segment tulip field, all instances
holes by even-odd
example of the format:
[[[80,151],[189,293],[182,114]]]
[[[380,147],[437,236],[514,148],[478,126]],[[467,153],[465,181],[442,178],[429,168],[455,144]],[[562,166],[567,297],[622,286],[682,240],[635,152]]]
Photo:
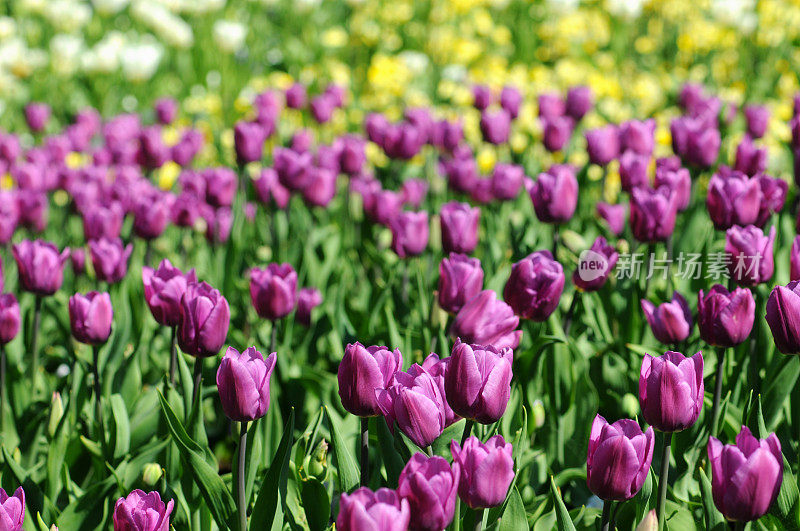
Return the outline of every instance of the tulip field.
[[[0,531],[336,530],[345,531],[797,530],[800,522],[800,3],[786,0],[7,0],[0,5]]]

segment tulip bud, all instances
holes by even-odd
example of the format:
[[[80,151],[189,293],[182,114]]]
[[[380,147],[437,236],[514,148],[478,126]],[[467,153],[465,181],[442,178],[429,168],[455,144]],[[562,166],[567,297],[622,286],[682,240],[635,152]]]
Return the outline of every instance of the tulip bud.
[[[325,480],[327,476],[328,464],[327,465],[328,442],[323,439],[321,439],[314,448],[311,455],[307,457],[306,469],[308,473],[309,477],[315,478],[321,481]]]
[[[23,290],[31,292],[41,296],[52,295],[61,287],[63,280],[63,267],[69,255],[69,249],[67,248],[60,252],[54,244],[39,240],[33,241],[25,240],[12,246],[12,252],[17,263],[20,284]]]
[[[491,88],[485,85],[475,85],[472,90],[473,94],[473,106],[477,109],[483,111],[491,105],[493,101],[493,97]]]
[[[492,195],[495,199],[504,200],[511,200],[517,197],[522,186],[525,177],[524,170],[521,166],[513,164],[498,163],[493,170],[491,180],[491,187]]]
[[[743,109],[747,124],[747,131],[750,136],[754,138],[759,138],[763,137],[768,127],[770,116],[770,112],[768,108],[764,106],[754,105],[748,105]]]
[[[5,490],[0,487],[0,522],[3,522],[3,529],[9,531],[22,531],[25,514],[25,494],[23,487],[19,486],[12,496],[8,496]]]
[[[405,531],[408,527],[410,520],[410,511],[408,501],[400,498],[396,492],[387,488],[381,488],[374,492],[366,487],[361,487],[350,494],[342,493],[340,500],[340,507],[336,522],[336,529],[343,531],[367,531],[380,529],[382,531]]]
[[[152,487],[156,485],[160,480],[163,476],[164,471],[160,464],[156,463],[149,463],[143,466],[142,480],[146,486]]]
[[[154,105],[154,109],[157,121],[163,125],[168,125],[172,123],[177,116],[178,108],[178,102],[172,98],[159,98]]]
[[[780,178],[773,178],[766,175],[760,175],[754,178],[758,181],[762,194],[762,199],[760,203],[758,215],[755,224],[760,227],[764,226],[772,215],[781,211],[784,206],[788,189],[788,183]]]
[[[648,172],[651,159],[649,155],[645,155],[629,150],[623,153],[619,159],[619,172],[622,190],[630,193],[636,188],[649,186],[649,181]]]
[[[513,447],[499,435],[494,435],[485,444],[473,435],[467,438],[462,448],[456,440],[451,441],[451,450],[454,464],[459,466],[461,473],[458,488],[459,497],[471,508],[484,508],[495,507],[503,502],[514,478],[514,462],[512,456]]]
[[[390,351],[385,347],[374,346],[366,347],[357,342],[346,346],[344,355],[338,367],[338,388],[342,404],[347,411],[359,417],[377,416],[380,412],[375,394],[375,389],[384,389],[391,384],[394,374],[402,368],[402,356],[399,350]]]
[[[93,345],[100,345],[105,343],[110,335],[113,318],[113,310],[109,294],[92,291],[84,295],[78,293],[69,298],[69,314],[72,333],[75,339],[82,343]]]
[[[566,103],[558,93],[543,93],[538,96],[538,113],[540,118],[547,119],[563,116],[566,111]]]
[[[459,416],[477,421],[483,424],[491,424],[500,419],[505,411],[510,395],[510,385],[512,374],[513,351],[509,348],[497,349],[490,345],[483,346],[466,344],[457,339],[451,354],[444,380],[447,402]]]
[[[714,437],[710,437],[707,450],[712,473],[712,493],[715,506],[727,519],[746,522],[755,520],[765,515],[778,496],[783,478],[783,458],[780,441],[773,432],[764,440],[756,439],[746,426],[742,426],[735,445],[724,445]]]
[[[185,274],[179,269],[173,266],[168,259],[163,259],[156,270],[146,266],[142,270],[142,277],[144,288],[144,297],[155,320],[165,326],[176,326],[180,320],[180,307],[181,299],[188,285],[198,282],[194,268]]]
[[[397,492],[400,497],[408,502],[411,511],[414,515],[413,528],[422,531],[439,531],[446,528],[453,520],[458,486],[460,478],[460,467],[456,465],[451,466],[446,459],[438,456],[428,457],[420,453],[415,453],[411,458],[400,473]]]
[[[49,121],[51,113],[51,109],[49,105],[42,103],[30,103],[24,107],[25,118],[27,123],[32,131],[37,133],[43,131]]]
[[[614,159],[618,157],[620,153],[620,145],[618,128],[613,123],[601,128],[588,131],[585,134],[587,145],[587,151],[591,162],[601,166],[605,166]]]
[[[755,223],[758,217],[762,196],[758,179],[749,179],[742,172],[732,171],[727,173],[723,172],[716,172],[709,181],[706,203],[709,214],[717,230],[726,230],[735,224],[743,226]]]
[[[689,359],[678,352],[669,351],[659,357],[645,355],[641,368],[639,382],[639,400],[643,415],[648,424],[663,432],[673,432],[685,430],[695,423],[702,409],[704,393],[703,370],[703,359],[700,351]]]
[[[741,343],[750,335],[755,317],[755,303],[752,293],[747,288],[737,288],[730,293],[723,285],[716,284],[712,287],[706,295],[701,289],[698,295],[698,324],[701,338],[710,345],[727,348],[735,346]]]
[[[658,188],[665,186],[675,194],[676,198],[677,210],[682,211],[688,207],[691,197],[691,192],[692,184],[689,171],[685,168],[680,168],[673,170],[663,168],[661,169],[657,168],[655,178],[655,187]]]
[[[639,524],[636,528],[636,531],[658,531],[658,518],[655,509],[651,509]]]
[[[731,259],[728,266],[731,277],[740,284],[752,286],[769,281],[772,277],[774,270],[773,245],[775,237],[775,226],[771,227],[769,236],[765,236],[760,229],[752,225],[745,227],[734,226],[727,230],[725,250]]]
[[[677,204],[675,192],[663,186],[656,190],[652,190],[648,188],[637,188],[632,191],[630,203],[630,219],[631,227],[635,240],[648,243],[667,240],[672,234],[674,230],[677,212]]]
[[[378,407],[383,415],[390,430],[394,433],[395,425],[410,439],[421,448],[429,446],[441,435],[446,425],[445,399],[436,381],[427,370],[415,364],[406,372],[396,372],[389,386],[385,389],[377,386],[374,390]]]
[[[443,259],[439,267],[440,275],[438,287],[438,302],[441,308],[450,313],[455,314],[470,300],[482,290],[484,274],[479,260],[459,254],[451,253],[449,257]]]
[[[576,287],[584,291],[595,291],[601,288],[608,279],[619,258],[619,255],[614,248],[602,236],[598,236],[590,249],[581,253],[579,257],[579,262],[576,271],[573,273],[572,280]]]
[[[537,428],[541,428],[544,424],[546,420],[546,411],[543,404],[542,400],[536,399],[532,406],[532,413],[533,425]]]
[[[120,203],[116,202],[111,202],[105,205],[97,203],[83,209],[82,215],[84,235],[87,241],[104,238],[114,239],[119,237],[124,221],[125,213]]]
[[[601,202],[596,203],[597,215],[604,219],[612,233],[618,236],[623,232],[625,225],[626,209],[624,204],[613,205]]]
[[[250,272],[250,289],[251,301],[259,316],[274,321],[283,318],[294,309],[297,299],[297,274],[289,263],[279,264],[271,263],[264,269],[253,268]]]
[[[664,344],[675,345],[687,339],[691,332],[693,323],[691,313],[686,300],[681,294],[675,291],[672,300],[657,306],[645,299],[641,299],[641,307],[647,321],[656,339]]]
[[[537,217],[541,222],[558,224],[568,222],[573,216],[578,201],[578,184],[573,168],[568,165],[554,165],[546,172],[540,173],[535,183],[530,190],[529,194]]]
[[[289,87],[285,92],[286,106],[293,109],[300,109],[306,105],[307,95],[306,87],[302,83],[296,82]]]
[[[458,312],[450,328],[450,336],[474,344],[492,345],[496,348],[500,349],[508,347],[514,349],[519,345],[522,331],[516,329],[520,323],[511,306],[502,301],[498,300],[495,292],[491,290],[483,290],[467,302]]]
[[[772,333],[776,347],[781,352],[785,354],[800,354],[800,328],[797,324],[800,320],[800,282],[794,280],[785,286],[775,286],[769,296],[766,307],[766,319]]]
[[[752,141],[749,136],[745,136],[736,149],[734,169],[743,173],[751,177],[764,172],[766,170],[768,154],[766,148],[758,148]]]
[[[121,239],[117,238],[112,240],[107,239],[95,240],[89,242],[90,254],[96,277],[100,281],[112,284],[121,281],[127,273],[129,259],[133,249],[131,243],[123,247],[123,243]]]
[[[565,110],[566,114],[576,121],[580,121],[592,108],[594,104],[592,90],[586,86],[576,86],[569,89],[566,100]]]
[[[15,338],[19,331],[21,321],[19,305],[15,296],[10,293],[5,294],[0,294],[0,346],[7,344]]]
[[[546,149],[550,152],[557,152],[562,150],[568,143],[573,132],[574,124],[572,118],[565,116],[546,117],[543,121],[543,142]]]
[[[86,258],[85,249],[81,247],[82,248],[77,248],[71,249],[70,256],[70,261],[73,272],[75,276],[82,275],[85,271],[85,262]]]
[[[591,491],[605,501],[625,501],[636,495],[641,488],[648,474],[652,460],[654,444],[654,434],[652,426],[643,433],[637,422],[627,419],[622,419],[610,424],[601,416],[597,414],[592,425],[587,454],[587,483]]]
[[[470,253],[476,248],[478,237],[478,229],[480,214],[480,208],[472,207],[465,203],[450,202],[442,206],[440,216],[443,250],[448,253]]]
[[[113,516],[114,531],[128,531],[165,530],[170,528],[169,519],[174,506],[174,500],[170,500],[168,504],[163,503],[158,492],[154,491],[146,493],[136,488],[125,498],[119,498],[115,505]]]
[[[504,299],[519,317],[539,322],[546,320],[557,307],[563,291],[565,279],[561,264],[555,260],[549,251],[537,251],[512,266],[512,271],[504,289]]]
[[[480,127],[484,140],[492,144],[498,145],[506,143],[509,137],[511,117],[506,110],[502,109],[492,112],[483,110],[480,121]]]
[[[230,322],[230,310],[227,300],[215,289],[205,282],[189,285],[181,299],[180,320],[178,330],[178,342],[182,351],[195,357],[208,357],[217,354],[226,339]]]
[[[64,407],[60,392],[53,392],[51,399],[51,403],[48,421],[48,433],[51,439],[53,438],[64,414]]]
[[[319,290],[315,288],[303,288],[298,292],[295,319],[302,324],[307,327],[311,325],[311,314],[313,309],[322,303],[322,296]]]
[[[216,373],[216,381],[222,407],[225,415],[233,421],[246,422],[255,420],[264,416],[270,404],[270,379],[276,363],[276,353],[270,354],[265,360],[260,352],[253,346],[240,353],[234,347],[228,347]]]
[[[392,248],[400,258],[419,255],[424,251],[428,244],[429,230],[428,213],[423,211],[417,212],[405,211],[396,216],[390,223],[390,227],[392,232]]]

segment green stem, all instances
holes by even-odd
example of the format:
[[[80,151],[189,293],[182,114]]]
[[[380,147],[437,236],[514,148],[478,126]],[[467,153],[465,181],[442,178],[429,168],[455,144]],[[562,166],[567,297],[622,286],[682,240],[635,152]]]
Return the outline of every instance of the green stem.
[[[611,508],[612,502],[604,499],[601,521],[601,531],[609,531],[611,528]]]
[[[106,444],[105,439],[105,432],[101,399],[102,397],[102,388],[100,380],[99,365],[99,357],[100,345],[93,345],[93,364],[92,368],[93,372],[93,383],[95,399],[95,413],[98,432],[95,438],[100,441],[102,447],[105,453],[105,448]]]
[[[171,329],[171,350],[169,372],[169,377],[170,385],[174,387],[175,381],[175,377],[177,362],[177,326],[173,326]]]
[[[369,418],[361,418],[361,434],[360,441],[361,451],[360,458],[361,486],[367,486],[369,475]]]
[[[7,362],[6,357],[5,344],[0,343],[0,432],[3,432],[5,425],[5,411],[6,397],[5,399],[6,391],[6,366]]]
[[[41,320],[41,315],[42,297],[38,295],[35,296],[33,330],[32,328],[30,349],[31,355],[31,380],[34,391],[36,387],[36,378],[38,371],[39,360],[38,349],[38,337]]]
[[[659,487],[659,496],[657,499],[657,511],[659,526],[658,525],[659,530],[664,529],[665,515],[665,505],[667,492],[670,454],[672,435],[671,431],[668,433],[664,433],[664,442],[662,454],[662,462]]]
[[[194,405],[198,398],[201,394],[202,378],[202,366],[203,358],[195,358],[194,373],[194,385],[192,399],[192,408],[194,408]],[[194,410],[193,413],[197,413]],[[199,404],[198,407],[199,410]]]
[[[239,446],[238,466],[237,487],[238,500],[239,520],[239,531],[247,531],[247,506],[245,482],[246,461],[247,441],[247,431],[248,421],[241,422]]]
[[[725,360],[726,349],[722,347],[717,349],[717,365],[715,377],[715,390],[712,411],[712,424],[710,428],[710,432],[712,436],[716,436],[718,432],[718,427],[720,415],[721,414],[720,407]]]
[[[475,525],[474,527],[475,531],[480,531],[483,529],[483,525],[484,509],[482,508],[476,508],[475,511]]]
[[[574,315],[575,310],[579,301],[580,296],[580,292],[576,290],[573,295],[570,305],[564,317],[563,321],[563,325],[564,335],[568,337]]]
[[[470,419],[466,419],[465,425],[460,444],[463,447],[466,441],[469,437],[472,431],[474,424],[474,420]]]

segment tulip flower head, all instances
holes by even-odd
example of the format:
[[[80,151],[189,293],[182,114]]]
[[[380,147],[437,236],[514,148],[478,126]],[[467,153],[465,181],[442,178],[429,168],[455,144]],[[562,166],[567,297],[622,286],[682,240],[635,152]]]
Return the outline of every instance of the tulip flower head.
[[[346,346],[344,356],[338,367],[338,386],[340,398],[345,409],[356,416],[363,417],[376,416],[380,414],[375,389],[385,389],[392,383],[395,373],[402,369],[402,355],[398,349],[391,351],[386,347],[375,346],[365,347],[357,342]]]
[[[166,505],[162,500],[159,493],[155,491],[146,493],[141,490],[137,489],[130,493],[127,497],[118,499],[114,508],[113,519],[114,531],[169,531],[170,527],[169,521],[174,505],[174,500],[170,500]]]
[[[723,285],[716,284],[712,287],[706,295],[701,289],[698,295],[698,325],[701,338],[710,345],[728,348],[740,344],[749,336],[752,329],[755,317],[755,301],[751,291],[745,288],[737,288],[730,293]]]
[[[145,299],[155,320],[160,324],[166,326],[177,326],[180,320],[180,307],[181,299],[189,285],[197,283],[197,278],[194,268],[184,274],[181,270],[173,266],[168,259],[164,259],[155,270],[146,266],[142,268],[142,276]]]
[[[290,264],[273,264],[268,265],[265,269],[253,268],[250,272],[250,289],[251,301],[259,316],[273,321],[283,318],[294,309],[297,299],[297,274]]]
[[[459,416],[474,420],[483,424],[490,424],[499,420],[505,411],[510,397],[512,372],[513,352],[510,348],[498,349],[490,345],[484,346],[466,344],[457,339],[450,356],[445,378],[445,390],[447,402]]]
[[[400,497],[397,492],[386,488],[381,488],[374,492],[366,487],[362,487],[349,494],[343,493],[340,498],[339,511],[336,522],[336,529],[343,531],[368,531],[372,530],[391,531],[405,531],[408,527],[410,520],[410,509],[409,502],[405,499]]]
[[[223,411],[227,417],[234,421],[243,422],[253,421],[264,416],[269,408],[270,400],[270,379],[276,363],[276,353],[270,354],[265,360],[260,352],[254,347],[250,347],[241,353],[232,347],[228,347],[217,371],[216,380],[218,390]]]
[[[636,495],[643,485],[651,466],[654,444],[654,434],[652,426],[643,433],[637,422],[627,419],[622,419],[610,424],[601,416],[597,414],[592,425],[587,454],[587,482],[590,490],[601,499],[608,501],[614,500],[621,501],[627,500]]]
[[[517,347],[521,338],[522,331],[517,329],[520,320],[515,314],[513,308],[497,298],[496,292],[485,289],[466,302],[456,315],[450,329],[450,336],[472,344],[487,344],[499,349],[508,347],[513,349]]]
[[[656,339],[664,344],[675,345],[687,339],[691,332],[693,324],[691,312],[685,298],[675,290],[672,300],[656,306],[651,302],[645,299],[641,299],[641,307],[647,321]]]
[[[4,489],[0,488],[0,528],[7,531],[22,531],[25,514],[25,492],[20,485],[11,497],[9,496]]]
[[[685,430],[695,423],[702,409],[704,393],[703,370],[703,359],[700,351],[689,359],[678,352],[668,351],[664,355],[656,357],[646,354],[642,363],[639,381],[639,398],[643,415],[648,424],[663,432],[673,432]]]
[[[217,354],[224,343],[227,336],[230,320],[230,311],[228,303],[221,293],[205,282],[189,284],[181,300],[178,333],[178,343],[182,351],[196,357],[209,357]]]
[[[482,290],[484,275],[480,261],[476,258],[471,258],[461,254],[450,253],[449,257],[444,258],[440,264],[439,269],[440,274],[438,286],[438,302],[440,307],[449,313],[456,314],[470,300]]]
[[[546,320],[557,307],[564,288],[565,278],[561,264],[554,259],[550,251],[537,251],[512,266],[512,270],[503,292],[504,299],[519,317],[539,322]]]
[[[100,345],[105,343],[110,336],[113,319],[113,310],[109,293],[101,293],[92,291],[84,295],[78,293],[69,298],[69,316],[72,333],[76,340],[82,343],[93,345]]]
[[[459,497],[471,508],[484,508],[495,507],[503,502],[514,478],[513,448],[511,443],[507,443],[501,435],[495,435],[485,443],[481,442],[476,436],[471,436],[464,442],[463,447],[454,439],[451,443],[451,451],[453,458],[453,462],[459,466],[461,473],[458,488]]]
[[[18,267],[19,279],[22,289],[41,296],[52,295],[61,287],[63,280],[63,267],[70,254],[68,247],[60,252],[54,244],[49,242],[24,240],[11,248]]]
[[[455,463],[451,466],[444,458],[437,456],[429,457],[417,452],[411,458],[401,472],[399,477],[397,493],[402,499],[407,501],[410,509],[414,516],[412,524],[413,529],[421,531],[439,531],[447,527],[453,520],[456,499],[460,476],[460,467]]]

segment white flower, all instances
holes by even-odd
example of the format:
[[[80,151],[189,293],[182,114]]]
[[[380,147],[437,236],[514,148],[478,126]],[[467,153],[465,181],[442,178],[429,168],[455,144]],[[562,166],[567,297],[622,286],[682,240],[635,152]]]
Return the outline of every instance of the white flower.
[[[73,0],[52,0],[47,2],[44,14],[47,19],[57,30],[68,33],[77,31],[85,26],[91,18],[92,14],[91,7],[84,3],[80,3]]]
[[[121,49],[126,45],[126,38],[120,33],[116,31],[111,31],[90,50],[83,54],[82,61],[82,66],[83,70],[89,73],[109,73],[119,69]]]
[[[245,25],[237,22],[222,20],[218,20],[213,27],[213,35],[216,43],[224,52],[233,53],[241,49],[244,44],[248,29]]]
[[[757,25],[756,3],[755,0],[712,0],[711,5],[711,10],[715,17],[722,22],[738,28],[744,31],[749,32],[753,31]]]
[[[608,8],[611,13],[618,16],[628,18],[636,18],[641,14],[644,0],[608,0]]]
[[[182,18],[174,14],[161,4],[150,0],[139,0],[132,5],[131,10],[132,16],[147,26],[166,43],[177,48],[190,48],[194,42],[192,29]]]
[[[12,17],[0,17],[0,41],[5,40],[15,35],[17,31],[17,23]]]
[[[163,47],[156,41],[151,39],[129,44],[123,47],[120,53],[120,61],[123,74],[129,81],[144,81],[150,79],[157,69],[159,65],[164,52]]]
[[[128,5],[130,0],[93,0],[95,11],[102,15],[109,16],[118,13]]]
[[[76,35],[60,34],[53,37],[50,42],[50,60],[53,70],[57,73],[65,76],[73,74],[79,67],[85,44],[82,38]]]

